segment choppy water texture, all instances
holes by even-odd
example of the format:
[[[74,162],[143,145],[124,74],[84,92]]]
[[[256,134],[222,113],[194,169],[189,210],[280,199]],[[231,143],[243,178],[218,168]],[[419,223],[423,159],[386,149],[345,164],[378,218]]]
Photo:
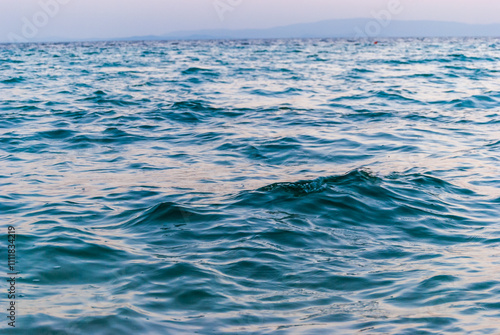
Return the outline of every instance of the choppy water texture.
[[[21,270],[18,333],[43,334],[500,334],[500,71],[500,42],[496,40],[385,40],[376,45],[368,41],[317,40],[9,45],[0,46],[0,208],[3,228],[12,224],[19,232],[17,267]]]

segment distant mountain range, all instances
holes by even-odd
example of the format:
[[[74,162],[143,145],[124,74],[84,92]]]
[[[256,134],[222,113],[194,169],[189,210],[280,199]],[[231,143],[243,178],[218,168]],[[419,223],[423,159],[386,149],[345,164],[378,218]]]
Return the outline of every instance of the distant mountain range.
[[[219,39],[262,39],[285,38],[345,38],[349,39],[364,38],[377,39],[391,37],[500,37],[500,24],[470,24],[454,22],[434,21],[412,21],[392,20],[388,22],[381,22],[374,18],[359,18],[355,19],[342,19],[328,20],[312,23],[303,23],[264,29],[245,29],[231,30],[227,29],[209,30],[178,31],[162,35],[154,35],[113,38],[96,38],[76,39],[76,41],[147,41],[170,40],[196,40]],[[74,38],[62,37],[38,38],[31,40],[31,42],[60,42],[75,41]]]
[[[500,37],[500,24],[469,24],[454,22],[430,21],[409,21],[393,20],[389,22],[380,22],[373,18],[361,18],[357,19],[349,19],[329,20],[313,23],[304,23],[265,29],[217,30],[179,31],[160,36],[140,36],[118,39],[122,40],[182,40],[205,39],[255,39],[278,38],[373,38],[396,37]]]

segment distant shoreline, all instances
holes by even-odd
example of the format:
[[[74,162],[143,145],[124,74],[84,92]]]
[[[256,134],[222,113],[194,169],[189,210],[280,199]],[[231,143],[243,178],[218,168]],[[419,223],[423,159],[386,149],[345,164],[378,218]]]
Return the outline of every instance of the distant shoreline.
[[[179,31],[161,35],[152,35],[121,37],[95,38],[48,37],[24,41],[19,43],[53,43],[86,42],[153,41],[182,41],[189,40],[193,41],[216,40],[250,40],[281,39],[352,39],[359,38],[361,29],[370,25],[377,27],[378,23],[378,30],[364,31],[362,39],[411,38],[495,38],[500,37],[500,24],[470,24],[455,22],[418,20],[418,21],[389,20],[385,22],[378,21],[374,18],[359,18],[357,19],[329,20],[312,23],[303,23],[265,29],[248,29],[230,30],[226,29],[210,30]],[[5,40],[0,42],[2,44],[18,43]]]

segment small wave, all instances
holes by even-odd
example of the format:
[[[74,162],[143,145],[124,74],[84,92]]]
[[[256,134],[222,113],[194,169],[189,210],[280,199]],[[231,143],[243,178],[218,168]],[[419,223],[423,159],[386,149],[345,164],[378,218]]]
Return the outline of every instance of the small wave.
[[[143,136],[131,134],[117,128],[113,127],[107,129],[100,134],[73,134],[74,136],[67,138],[65,142],[77,145],[91,146],[94,144],[109,144],[113,143],[118,144],[128,144],[147,139]]]
[[[181,74],[184,75],[200,75],[212,77],[218,77],[219,75],[219,73],[214,70],[205,68],[193,67],[191,67],[187,69],[182,71]]]
[[[12,78],[11,78],[0,81],[0,83],[5,84],[15,84],[24,82],[26,80],[22,77],[14,77]]]
[[[498,141],[487,144],[486,147],[495,147],[500,146],[500,140],[498,140]]]
[[[38,135],[44,138],[53,139],[63,139],[68,138],[73,136],[77,133],[76,132],[68,129],[58,129],[54,130],[46,131],[38,133]]]
[[[299,88],[293,87],[288,87],[288,88],[281,90],[273,90],[259,89],[255,89],[251,91],[251,94],[265,96],[271,96],[288,95],[292,95],[299,94],[304,91],[303,90]]]
[[[152,227],[156,226],[166,230],[171,229],[168,227],[180,227],[186,225],[203,222],[205,223],[222,219],[225,216],[218,214],[204,213],[202,210],[189,208],[174,202],[163,202],[143,210],[135,210],[131,213],[135,217],[115,227],[120,229],[133,228],[137,231],[149,230]]]
[[[413,237],[412,227],[407,226],[407,220],[426,221],[426,231],[422,236],[430,237],[437,244],[445,241],[454,243],[466,241],[468,236],[461,234],[447,236],[440,231],[442,225],[455,226],[463,226],[470,222],[470,214],[462,208],[477,194],[470,190],[456,186],[434,176],[423,174],[392,174],[385,176],[378,176],[366,169],[357,169],[343,175],[323,177],[311,180],[270,184],[249,193],[239,194],[238,204],[242,206],[251,206],[281,208],[287,212],[296,205],[298,213],[308,213],[315,212],[330,219],[330,224],[348,223],[354,225],[385,225],[385,221],[398,226],[405,234],[410,233]]]
[[[171,105],[171,109],[174,110],[186,110],[198,112],[211,111],[209,112],[218,111],[219,109],[211,106],[208,102],[201,100],[187,100],[185,101],[181,101],[175,102]]]
[[[312,180],[305,180],[288,183],[277,183],[266,186],[259,189],[256,191],[270,192],[279,191],[283,191],[291,193],[295,196],[301,196],[326,190],[330,184],[336,184],[341,185],[347,183],[352,183],[354,184],[366,181],[375,182],[380,181],[380,178],[371,173],[369,170],[363,169],[356,169],[344,175],[336,176],[322,177]]]

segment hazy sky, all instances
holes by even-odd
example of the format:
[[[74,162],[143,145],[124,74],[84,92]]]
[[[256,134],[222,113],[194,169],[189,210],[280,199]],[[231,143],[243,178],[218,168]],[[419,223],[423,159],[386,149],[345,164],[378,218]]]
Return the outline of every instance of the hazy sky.
[[[363,17],[370,17],[372,12],[387,8],[390,1],[400,1],[403,11],[395,18],[400,19],[424,19],[454,21],[472,23],[500,23],[500,0],[302,0],[0,0],[0,41],[8,40],[9,33],[32,40],[54,37],[73,38],[97,38],[120,37],[140,35],[159,35],[178,30],[193,30],[209,28],[263,28],[302,22],[312,22],[327,19]]]

